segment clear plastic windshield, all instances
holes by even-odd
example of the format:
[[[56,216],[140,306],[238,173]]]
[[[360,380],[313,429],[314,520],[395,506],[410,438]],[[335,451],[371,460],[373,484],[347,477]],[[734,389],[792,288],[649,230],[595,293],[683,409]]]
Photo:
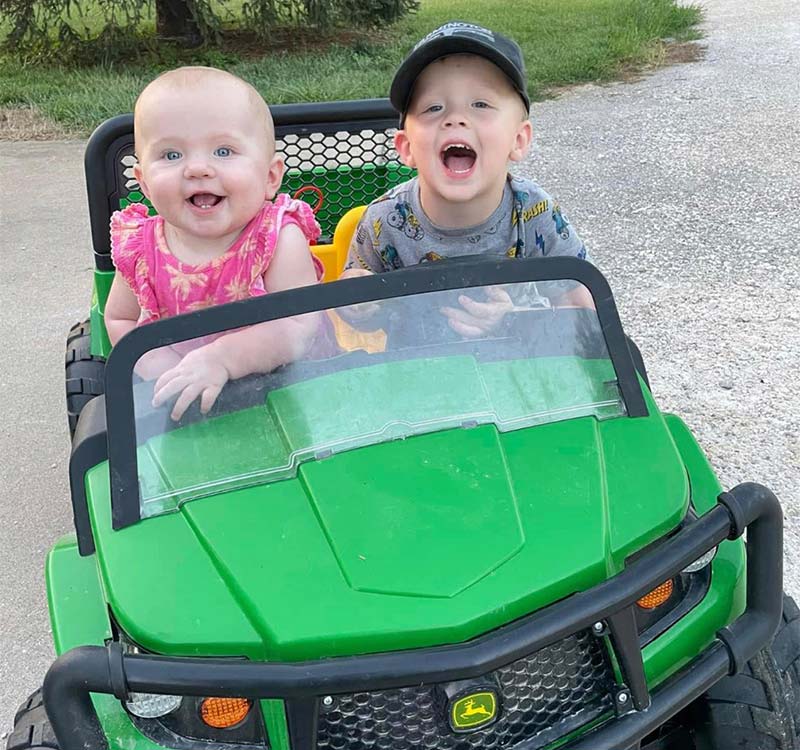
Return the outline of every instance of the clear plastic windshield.
[[[148,352],[137,364],[134,387],[138,465],[142,517],[173,511],[188,500],[294,478],[303,462],[330,460],[343,451],[369,450],[369,446],[444,430],[467,430],[479,425],[493,425],[501,433],[577,418],[609,419],[625,414],[616,376],[588,290],[574,281],[509,284],[429,293],[328,310],[293,319],[269,322]],[[270,360],[270,352],[287,350],[287,340],[296,335],[295,360],[267,373],[254,373],[228,382],[207,414],[202,414],[196,399],[177,422],[174,418],[176,400],[189,398],[188,379],[173,382],[165,402],[155,407],[176,363],[203,361],[203,346],[223,350],[245,369]]]

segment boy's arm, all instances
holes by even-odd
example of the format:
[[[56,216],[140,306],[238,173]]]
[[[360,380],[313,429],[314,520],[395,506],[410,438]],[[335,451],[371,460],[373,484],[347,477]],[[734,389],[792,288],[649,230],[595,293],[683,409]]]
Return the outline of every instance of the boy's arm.
[[[338,279],[353,278],[385,271],[382,261],[375,249],[376,245],[373,232],[374,226],[369,205],[361,218],[352,238],[344,268]],[[373,331],[381,327],[382,322],[378,314],[380,307],[375,301],[360,304],[338,309],[337,313],[349,324],[360,330]]]
[[[375,236],[375,218],[372,206],[368,206],[357,226],[350,243],[347,257],[344,265],[345,271],[353,269],[360,269],[375,273],[380,273],[386,270],[377,251],[377,240]]]
[[[592,262],[585,245],[578,233],[562,213],[558,203],[549,197],[551,210],[546,213],[544,230],[541,235],[543,244],[541,251],[549,257],[553,256],[574,257]],[[594,302],[588,290],[582,285],[575,282],[565,282],[564,291],[552,301],[559,306],[595,308]]]
[[[113,347],[126,334],[137,326],[141,310],[136,296],[119,272],[114,277],[104,310],[104,320],[109,339]],[[151,380],[157,378],[180,362],[180,356],[167,346],[145,353],[138,361],[135,366],[136,373],[145,380]]]
[[[498,287],[487,289],[488,301],[476,302],[466,295],[458,299],[462,308],[444,307],[441,312],[447,317],[450,326],[458,333],[468,338],[484,336],[496,329],[507,314],[514,311],[516,306],[506,291]],[[537,215],[526,223],[525,230],[526,242],[531,243],[531,237],[535,238],[535,247],[541,255],[575,257],[588,260],[586,248],[578,234],[563,215],[557,203],[549,196],[544,194],[548,209],[543,215]],[[554,300],[558,306],[595,308],[592,298],[585,286],[572,282],[566,282],[563,291]],[[535,201],[540,202],[543,194],[537,194]],[[534,291],[537,285],[532,284]]]
[[[207,413],[215,402],[222,388],[229,379],[237,379],[256,372],[268,372],[302,357],[312,344],[319,324],[319,312],[265,322],[222,336],[213,342],[187,354],[178,365],[162,375],[156,383],[153,404],[157,407],[179,393],[170,415],[177,421],[193,401],[200,397],[201,412]],[[300,228],[293,224],[289,224],[281,230],[276,251],[264,277],[265,287],[270,293],[317,283],[317,277],[307,241]]]
[[[383,318],[379,315],[380,309],[380,302],[371,301],[338,308],[334,311],[345,321],[356,329],[366,331],[375,331],[383,326]],[[371,275],[373,272],[360,268],[347,268],[340,274],[339,280]]]

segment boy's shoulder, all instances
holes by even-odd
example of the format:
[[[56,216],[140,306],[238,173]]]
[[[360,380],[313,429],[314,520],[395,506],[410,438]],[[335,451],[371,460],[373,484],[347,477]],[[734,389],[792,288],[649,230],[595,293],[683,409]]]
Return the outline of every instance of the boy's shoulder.
[[[523,208],[540,205],[544,205],[543,212],[554,203],[551,195],[535,182],[531,179],[514,175],[509,175],[509,183],[514,199],[515,203],[522,204]]]
[[[374,199],[368,204],[367,209],[369,213],[381,212],[387,210],[391,210],[394,205],[399,202],[408,202],[417,182],[417,178],[413,177],[405,181],[396,185],[380,196]]]

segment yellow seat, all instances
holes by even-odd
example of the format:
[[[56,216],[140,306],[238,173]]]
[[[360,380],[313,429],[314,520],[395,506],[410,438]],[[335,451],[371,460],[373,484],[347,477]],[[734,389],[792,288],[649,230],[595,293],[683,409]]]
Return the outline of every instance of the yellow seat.
[[[339,220],[331,244],[313,246],[312,251],[322,262],[325,269],[323,281],[327,282],[336,280],[343,269],[352,237],[367,206],[359,206],[351,209]],[[354,328],[333,311],[329,311],[338,344],[345,351],[365,350],[369,352],[385,351],[386,335],[382,330],[367,332]]]
[[[325,270],[323,278],[325,282],[336,280],[343,269],[351,240],[359,221],[367,206],[358,206],[349,210],[339,221],[334,232],[333,240],[331,244],[313,246],[312,251],[323,263]]]

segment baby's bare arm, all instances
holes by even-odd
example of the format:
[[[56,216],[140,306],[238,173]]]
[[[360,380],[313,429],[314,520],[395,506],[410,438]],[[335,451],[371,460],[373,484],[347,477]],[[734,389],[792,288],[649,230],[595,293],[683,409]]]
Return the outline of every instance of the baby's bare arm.
[[[210,409],[227,380],[240,378],[256,372],[269,372],[280,366],[300,358],[307,352],[312,343],[318,328],[320,313],[312,313],[258,324],[223,336],[213,342],[186,355],[178,365],[162,375],[156,383],[153,403],[156,407],[180,393],[173,408],[172,418],[177,420],[195,399],[201,398],[201,410],[204,414]],[[268,293],[317,283],[316,273],[305,236],[296,225],[288,225],[281,231],[275,253],[263,280]]]
[[[117,273],[113,280],[104,311],[105,323],[111,344],[115,345],[119,339],[132,329],[136,327],[140,312],[140,308],[135,295],[123,278]]]
[[[319,313],[314,313],[268,322],[226,335],[214,342],[211,346],[217,346],[223,361],[233,379],[257,372],[269,372],[279,366],[293,361],[303,356],[308,350],[313,340],[319,321]],[[308,242],[298,226],[291,224],[283,228],[279,236],[276,251],[264,277],[265,288],[271,293],[316,284],[317,280],[315,267],[310,254]]]
[[[141,310],[135,294],[118,272],[114,278],[107,300],[104,311],[105,324],[112,346],[116,344],[122,337],[137,326],[138,321]],[[146,380],[155,379],[174,366],[180,361],[180,356],[167,346],[147,353],[136,363],[135,370],[138,375]]]

